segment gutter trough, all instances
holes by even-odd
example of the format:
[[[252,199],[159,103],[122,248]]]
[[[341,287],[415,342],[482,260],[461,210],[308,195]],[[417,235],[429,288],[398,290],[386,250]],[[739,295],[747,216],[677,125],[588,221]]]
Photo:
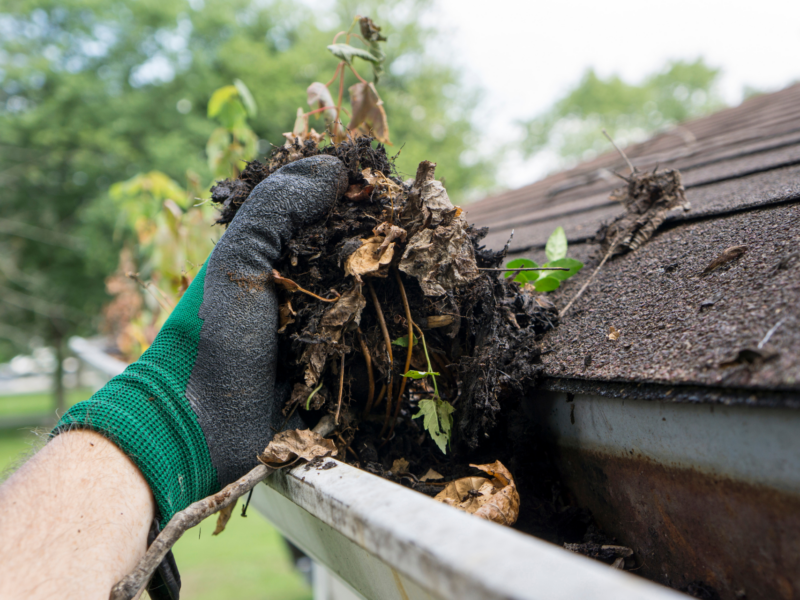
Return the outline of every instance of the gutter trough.
[[[462,513],[411,490],[329,458],[321,467],[302,466],[274,476],[255,490],[252,504],[297,546],[322,565],[359,598],[374,600],[457,599],[648,599],[687,598],[674,589],[684,589],[723,600],[800,599],[800,413],[794,409],[681,403],[544,392],[527,402],[526,413],[555,447],[556,462],[564,483],[579,506],[589,509],[602,530],[635,551],[636,575],[620,571],[531,536]]]
[[[598,600],[626,599],[663,600],[686,598],[682,594],[584,557],[538,539],[458,511],[411,490],[330,458],[320,466],[299,466],[290,471],[277,473],[255,489],[251,503],[286,537],[345,584],[359,598],[376,600],[459,599],[469,600],[552,599],[572,600],[586,596]]]

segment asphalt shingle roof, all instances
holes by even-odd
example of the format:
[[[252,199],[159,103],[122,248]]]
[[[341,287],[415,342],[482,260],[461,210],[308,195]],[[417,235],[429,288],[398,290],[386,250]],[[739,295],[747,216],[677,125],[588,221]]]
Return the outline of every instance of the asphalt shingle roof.
[[[800,405],[800,247],[800,84],[777,93],[758,97],[736,107],[676,128],[625,151],[638,169],[679,168],[692,209],[688,212],[673,211],[651,241],[632,253],[611,260],[554,332],[545,335],[543,361],[551,387],[564,388],[565,381],[581,386],[605,383],[622,394],[620,384],[676,386],[685,390],[698,386],[710,397],[719,389],[737,391],[745,402],[750,392],[778,394],[783,404]],[[466,207],[468,219],[479,226],[490,226],[486,246],[500,250],[514,230],[509,257],[526,256],[544,263],[543,246],[555,226],[564,226],[571,244],[570,255],[587,262],[586,268],[550,296],[562,308],[586,280],[598,261],[592,257],[598,247],[590,242],[599,226],[624,212],[619,204],[609,200],[609,193],[621,184],[611,171],[625,172],[624,162],[613,152],[578,167]],[[726,247],[747,245],[746,254],[705,276],[701,273]],[[607,337],[611,324],[623,334],[616,342]],[[780,322],[768,342],[758,349],[767,332]],[[701,395],[684,394],[684,399],[700,399]]]

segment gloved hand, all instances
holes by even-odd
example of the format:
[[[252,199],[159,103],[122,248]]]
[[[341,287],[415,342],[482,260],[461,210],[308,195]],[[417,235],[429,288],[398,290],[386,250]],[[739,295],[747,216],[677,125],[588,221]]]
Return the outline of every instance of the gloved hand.
[[[272,266],[293,233],[302,226],[320,218],[347,188],[348,180],[344,165],[334,157],[321,155],[287,164],[256,186],[162,328],[151,347],[139,359],[89,399],[72,407],[60,420],[53,435],[79,426],[97,431],[111,439],[137,464],[153,491],[162,528],[175,513],[237,479],[257,464],[256,458],[283,424],[280,401],[276,396],[276,367],[278,304],[271,280]]]

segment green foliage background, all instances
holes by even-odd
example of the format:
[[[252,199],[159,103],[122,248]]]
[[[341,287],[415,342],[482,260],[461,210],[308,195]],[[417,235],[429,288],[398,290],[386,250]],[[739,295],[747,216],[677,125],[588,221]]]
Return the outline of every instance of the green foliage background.
[[[260,139],[261,154],[268,152],[269,144],[283,144],[282,132],[291,130],[297,106],[306,107],[305,88],[312,82],[329,80],[338,61],[325,50],[336,30],[347,27],[354,14],[367,14],[385,27],[387,68],[379,87],[389,118],[394,153],[402,148],[397,164],[403,176],[412,176],[420,159],[433,159],[455,200],[466,190],[491,185],[494,171],[486,163],[463,165],[460,156],[476,139],[470,115],[475,100],[461,90],[457,71],[425,54],[426,44],[437,32],[419,24],[428,4],[421,0],[335,1],[332,10],[319,15],[295,1],[279,0],[258,3],[241,0],[139,0],[7,0],[0,15],[0,283],[0,361],[23,349],[33,332],[53,344],[74,333],[88,333],[97,327],[102,304],[107,301],[103,280],[116,267],[120,246],[132,235],[117,206],[108,199],[108,186],[138,173],[159,170],[181,183],[189,178],[206,186],[211,182],[204,146],[215,125],[205,115],[210,93],[238,78],[246,83],[258,103],[258,115],[249,123]]]
[[[559,155],[567,166],[609,150],[608,142],[600,133],[603,128],[622,146],[644,140],[654,132],[715,111],[723,107],[717,86],[721,72],[699,58],[694,61],[673,61],[638,84],[629,84],[615,74],[603,79],[591,68],[586,71],[580,81],[547,111],[522,124],[526,134],[522,149],[528,155],[547,149]]]

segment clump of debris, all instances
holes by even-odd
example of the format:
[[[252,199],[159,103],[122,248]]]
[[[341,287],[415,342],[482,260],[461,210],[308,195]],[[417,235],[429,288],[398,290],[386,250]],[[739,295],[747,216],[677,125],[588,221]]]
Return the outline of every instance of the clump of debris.
[[[414,471],[423,473],[428,469],[454,476],[466,457],[490,437],[502,408],[519,401],[539,374],[539,337],[558,323],[555,309],[541,307],[533,296],[496,272],[482,272],[481,268],[497,268],[506,254],[485,249],[480,243],[488,230],[470,227],[460,209],[451,204],[444,186],[435,179],[435,163],[422,161],[413,180],[401,181],[384,147],[365,136],[321,147],[313,140],[296,139],[276,149],[266,162],[251,161],[238,179],[219,182],[212,190],[212,200],[221,206],[219,224],[229,223],[258,182],[289,162],[317,154],[335,155],[347,166],[350,188],[323,219],[297,232],[271,273],[280,297],[280,346],[278,371],[293,387],[283,411],[287,418],[297,410],[311,426],[326,414],[334,415],[337,426],[334,436],[341,456],[374,473],[385,475],[398,457],[409,461]],[[414,419],[421,402],[434,395],[455,410],[442,419],[439,446],[425,430],[429,420]],[[414,379],[402,376],[410,371],[437,375]]]

